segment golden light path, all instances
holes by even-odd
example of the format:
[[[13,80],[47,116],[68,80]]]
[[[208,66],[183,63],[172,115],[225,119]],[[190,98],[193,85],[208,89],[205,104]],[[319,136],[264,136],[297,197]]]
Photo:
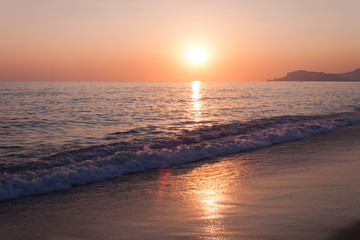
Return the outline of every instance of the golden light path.
[[[158,187],[156,206],[157,211],[161,212],[167,210],[163,208],[167,203],[169,197],[174,198],[183,197],[187,205],[186,209],[178,211],[187,213],[186,217],[192,216],[192,223],[193,231],[197,232],[202,239],[207,240],[230,240],[231,235],[229,235],[224,222],[224,215],[229,206],[223,203],[227,201],[226,191],[229,187],[228,176],[223,174],[226,162],[219,162],[217,167],[214,168],[212,164],[205,164],[200,167],[195,168],[185,175],[174,176],[171,168],[163,168],[159,169]],[[203,90],[201,81],[193,81],[190,83],[191,87],[189,109],[189,118],[196,123],[206,120],[202,117],[203,107]],[[174,214],[173,217],[176,221],[180,221],[183,216]],[[179,189],[174,192],[168,190],[174,188]],[[198,126],[195,124],[189,128]]]
[[[193,121],[198,122],[199,122],[204,120],[201,115],[202,115],[202,111],[201,111],[203,103],[201,100],[202,95],[201,94],[201,82],[199,81],[193,81],[191,82],[192,90],[192,99],[190,111],[190,117]]]
[[[192,205],[198,210],[199,216],[198,220],[200,224],[199,227],[199,232],[201,232],[202,239],[211,240],[228,240],[226,227],[224,223],[225,212],[230,206],[223,203],[228,200],[226,192],[229,187],[229,176],[224,175],[223,172],[226,168],[226,163],[218,162],[215,169],[212,164],[206,164],[193,170],[189,175],[192,176],[197,176],[194,178],[190,177],[187,183],[189,188],[193,189],[188,199],[192,201]]]

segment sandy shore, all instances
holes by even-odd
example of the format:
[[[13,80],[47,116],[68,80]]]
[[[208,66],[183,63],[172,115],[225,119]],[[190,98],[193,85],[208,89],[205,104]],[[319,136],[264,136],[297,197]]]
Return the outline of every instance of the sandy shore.
[[[287,239],[342,239],[337,235],[346,236],[346,240],[359,232],[360,206],[360,156],[360,126],[351,126],[329,133],[317,135],[307,139],[277,145],[267,148],[222,158],[207,160],[180,166],[124,176],[107,182],[77,187],[67,191],[8,201],[0,202],[0,239],[168,239],[272,239],[276,240]]]

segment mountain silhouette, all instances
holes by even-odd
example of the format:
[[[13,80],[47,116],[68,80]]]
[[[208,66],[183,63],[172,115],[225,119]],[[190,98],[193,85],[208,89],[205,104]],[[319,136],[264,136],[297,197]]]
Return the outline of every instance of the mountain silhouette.
[[[352,72],[334,74],[319,72],[313,72],[302,70],[295,71],[287,73],[285,77],[273,79],[268,81],[344,81],[360,81],[360,68]]]

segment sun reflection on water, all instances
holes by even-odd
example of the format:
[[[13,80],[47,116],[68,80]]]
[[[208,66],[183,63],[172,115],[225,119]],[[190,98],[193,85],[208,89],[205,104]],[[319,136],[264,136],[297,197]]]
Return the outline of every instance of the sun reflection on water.
[[[192,89],[192,93],[191,98],[192,96],[191,106],[189,110],[191,119],[196,122],[200,122],[204,120],[202,116],[202,107],[203,103],[201,99],[202,95],[201,90],[201,82],[199,81],[192,81],[191,83]]]

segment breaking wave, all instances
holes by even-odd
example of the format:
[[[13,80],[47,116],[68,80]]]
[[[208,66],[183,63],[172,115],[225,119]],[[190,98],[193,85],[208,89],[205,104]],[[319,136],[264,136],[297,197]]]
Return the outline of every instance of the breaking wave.
[[[89,147],[74,151],[69,151],[57,154],[37,162],[0,166],[0,201],[25,196],[29,196],[67,189],[72,186],[101,181],[126,174],[164,167],[168,167],[214,157],[227,155],[269,146],[273,144],[305,138],[315,134],[331,131],[341,127],[360,123],[360,111],[327,115],[311,116],[286,116],[260,119],[244,123],[235,123],[205,127],[194,130],[188,130],[172,136],[128,141],[115,143],[107,145],[100,145]]]

